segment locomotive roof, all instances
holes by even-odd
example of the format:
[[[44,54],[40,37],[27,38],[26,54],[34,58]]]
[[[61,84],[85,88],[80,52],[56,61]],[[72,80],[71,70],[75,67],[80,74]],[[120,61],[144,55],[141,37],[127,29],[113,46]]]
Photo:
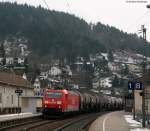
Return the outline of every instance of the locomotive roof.
[[[70,93],[71,94],[76,94],[76,95],[80,93],[77,92],[64,89],[60,90],[46,90],[48,91],[57,92],[61,92],[66,94]]]

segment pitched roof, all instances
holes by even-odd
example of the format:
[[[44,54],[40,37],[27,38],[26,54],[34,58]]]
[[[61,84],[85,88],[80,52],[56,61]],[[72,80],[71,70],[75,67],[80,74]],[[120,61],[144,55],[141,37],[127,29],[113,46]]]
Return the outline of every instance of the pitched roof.
[[[32,84],[28,81],[24,79],[20,76],[16,75],[12,73],[0,72],[0,83],[5,84],[7,84],[13,86],[21,87],[28,88],[32,88]]]

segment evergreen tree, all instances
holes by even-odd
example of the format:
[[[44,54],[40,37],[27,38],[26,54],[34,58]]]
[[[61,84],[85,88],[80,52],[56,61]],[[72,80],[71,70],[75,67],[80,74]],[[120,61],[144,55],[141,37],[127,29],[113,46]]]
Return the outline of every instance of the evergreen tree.
[[[29,65],[28,60],[29,59],[25,58],[24,63],[25,69],[25,73],[28,73]]]
[[[126,75],[129,74],[129,68],[127,64],[125,64],[124,74]]]
[[[143,74],[144,73],[146,73],[146,69],[147,63],[146,62],[146,58],[143,58],[142,67]]]
[[[112,62],[114,59],[113,55],[112,50],[109,50],[108,55],[108,60]]]
[[[48,10],[40,7],[40,6],[36,8],[32,6],[26,4],[22,5],[18,5],[15,3],[2,2],[0,5],[0,37],[1,41],[11,36],[12,38],[17,37],[23,37],[28,40],[27,44],[30,50],[40,58],[50,56],[55,59],[61,59],[66,58],[69,62],[73,63],[75,58],[78,56],[82,56],[87,57],[91,54],[95,54],[101,52],[106,52],[106,47],[109,52],[109,57],[110,61],[113,61],[112,49],[118,49],[131,50],[138,53],[143,53],[143,50],[146,50],[148,56],[150,53],[150,45],[145,43],[142,39],[137,37],[137,35],[133,34],[128,34],[113,27],[107,26],[109,25],[104,25],[99,22],[95,25],[92,26],[92,31],[90,25],[84,20],[69,14],[61,12],[53,11]]]
[[[116,74],[112,82],[112,86],[114,87],[118,87],[119,85],[119,80]]]

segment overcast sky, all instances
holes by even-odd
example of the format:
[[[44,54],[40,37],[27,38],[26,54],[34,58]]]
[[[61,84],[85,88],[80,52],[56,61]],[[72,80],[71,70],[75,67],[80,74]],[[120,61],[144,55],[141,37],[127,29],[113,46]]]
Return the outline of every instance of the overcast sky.
[[[73,14],[82,18],[86,20],[88,23],[91,22],[95,23],[99,21],[105,24],[107,24],[115,27],[127,32],[135,33],[139,30],[141,25],[145,24],[148,29],[148,38],[150,41],[150,9],[147,9],[145,5],[150,4],[150,0],[147,0],[147,3],[141,3],[137,1],[143,1],[141,0],[133,0],[138,2],[133,3],[127,2],[127,0],[45,0],[48,4],[50,9],[54,9],[54,10],[67,12]],[[46,8],[46,6],[43,0],[0,0],[1,1],[9,1],[13,2],[17,1],[19,3],[27,3],[31,5],[37,6],[40,5]]]

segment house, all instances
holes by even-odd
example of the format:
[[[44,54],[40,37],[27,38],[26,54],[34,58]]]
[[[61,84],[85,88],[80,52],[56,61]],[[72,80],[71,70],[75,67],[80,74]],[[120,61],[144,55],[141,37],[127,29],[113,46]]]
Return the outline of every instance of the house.
[[[6,59],[4,46],[2,43],[0,46],[0,64],[3,65],[5,64],[5,57]]]
[[[15,59],[14,57],[14,62],[15,64],[19,64],[23,65],[25,60],[25,59],[20,57],[16,57]]]
[[[20,95],[23,96],[33,96],[33,88],[30,82],[24,79],[20,76],[10,73],[2,72],[0,72],[0,114],[3,113],[13,113],[17,112],[18,104],[18,96],[15,92],[17,89],[18,91],[18,89],[23,91],[24,92]],[[22,108],[20,107],[19,107],[20,109]]]
[[[41,92],[41,86],[40,79],[37,77],[35,80],[34,85],[33,83],[34,89],[34,95],[37,96],[41,95],[40,90]]]
[[[6,63],[7,65],[11,65],[14,64],[14,58],[12,57],[6,57]]]
[[[113,72],[119,72],[121,68],[121,65],[117,63],[113,62],[108,62],[108,68]]]
[[[108,54],[106,53],[101,53],[101,55],[106,59],[104,60],[108,60]]]
[[[138,65],[134,64],[128,64],[129,71],[132,72],[137,73],[141,73],[142,71],[142,67]]]
[[[22,78],[26,80],[27,80],[27,78],[26,73],[23,73]]]
[[[53,76],[60,75],[62,73],[61,69],[60,69],[57,67],[54,66],[50,68],[52,69],[49,70],[49,75]]]
[[[107,77],[108,78],[104,78],[100,80],[100,86],[104,88],[111,88],[112,86],[112,82],[111,78]]]
[[[42,80],[44,80],[48,78],[48,72],[47,71],[43,72],[45,71],[41,72],[39,78]]]
[[[100,85],[100,81],[93,81],[92,86],[94,89],[98,88]]]

